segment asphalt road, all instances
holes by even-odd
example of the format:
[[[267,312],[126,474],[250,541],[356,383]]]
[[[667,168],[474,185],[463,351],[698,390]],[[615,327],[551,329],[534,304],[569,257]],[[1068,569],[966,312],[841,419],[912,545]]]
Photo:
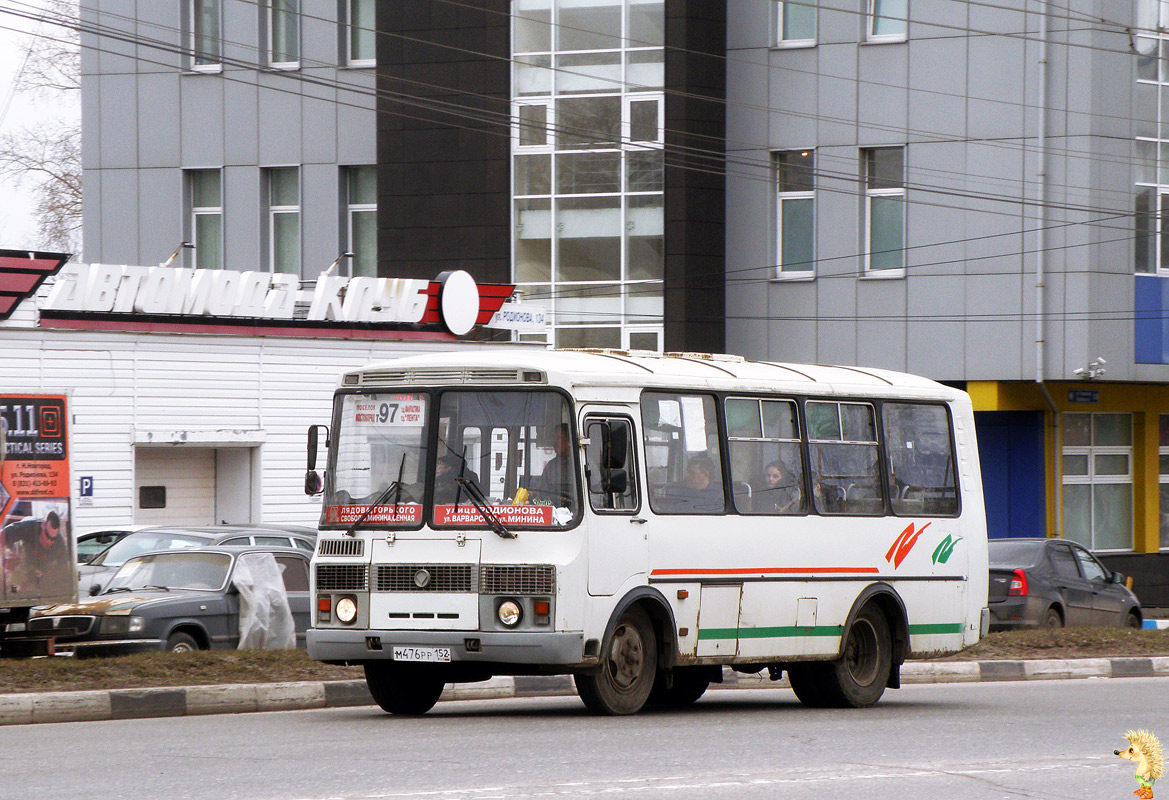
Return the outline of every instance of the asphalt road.
[[[13,726],[0,729],[0,799],[56,796],[142,800],[199,798],[265,800],[489,800],[493,798],[615,798],[767,798],[860,797],[870,800],[918,798],[1059,798],[1069,800],[1133,797],[1132,765],[1113,756],[1128,728],[1145,727],[1169,739],[1169,678],[919,685],[888,692],[877,708],[855,711],[819,711],[802,708],[789,690],[713,690],[689,711],[610,718],[591,717],[575,697],[446,702],[421,719],[395,718],[366,707],[273,713]]]

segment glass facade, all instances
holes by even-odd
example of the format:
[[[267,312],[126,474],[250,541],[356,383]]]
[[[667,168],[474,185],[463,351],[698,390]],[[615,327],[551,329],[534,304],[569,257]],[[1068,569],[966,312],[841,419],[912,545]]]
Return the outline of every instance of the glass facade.
[[[663,174],[664,110],[664,0],[513,0],[513,278],[526,299],[550,309],[554,327],[549,341],[562,347],[624,347],[660,343],[663,308],[664,233]]]

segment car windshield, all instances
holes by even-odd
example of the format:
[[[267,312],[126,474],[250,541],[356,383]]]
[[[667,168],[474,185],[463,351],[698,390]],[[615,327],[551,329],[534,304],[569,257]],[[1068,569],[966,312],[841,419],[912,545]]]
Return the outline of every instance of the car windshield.
[[[156,531],[140,531],[129,535],[114,544],[94,558],[91,564],[109,567],[118,567],[134,556],[154,550],[183,549],[202,546],[208,543],[207,537],[187,533]]]
[[[231,564],[230,556],[222,553],[188,552],[179,551],[171,553],[158,553],[136,557],[126,561],[111,580],[106,589],[106,593],[155,587],[171,589],[206,590],[218,590],[224,586]]]
[[[1040,554],[1043,542],[1029,541],[991,540],[988,544],[988,559],[991,567],[999,566],[1016,568],[1033,565],[1037,561]]]

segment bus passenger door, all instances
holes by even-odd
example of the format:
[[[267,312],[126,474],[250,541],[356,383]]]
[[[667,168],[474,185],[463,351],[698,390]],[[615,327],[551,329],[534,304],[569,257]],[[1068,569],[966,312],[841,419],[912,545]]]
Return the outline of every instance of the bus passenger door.
[[[616,415],[609,411],[585,411],[581,432],[586,441],[584,482],[588,506],[589,567],[588,590],[590,595],[605,596],[613,594],[632,577],[645,574],[648,555],[646,520],[638,513],[641,507],[633,421],[630,416]]]

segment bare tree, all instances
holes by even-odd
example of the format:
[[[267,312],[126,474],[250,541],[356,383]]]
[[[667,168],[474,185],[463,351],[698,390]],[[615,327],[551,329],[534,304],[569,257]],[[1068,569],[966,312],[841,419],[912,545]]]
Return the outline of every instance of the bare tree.
[[[81,135],[80,122],[41,122],[0,138],[0,174],[10,176],[22,183],[27,180],[34,184],[35,216],[39,231],[38,247],[77,252],[80,248],[82,201]],[[16,90],[61,104],[80,102],[80,49],[77,0],[44,0],[41,21],[25,49],[23,68],[16,81]]]

